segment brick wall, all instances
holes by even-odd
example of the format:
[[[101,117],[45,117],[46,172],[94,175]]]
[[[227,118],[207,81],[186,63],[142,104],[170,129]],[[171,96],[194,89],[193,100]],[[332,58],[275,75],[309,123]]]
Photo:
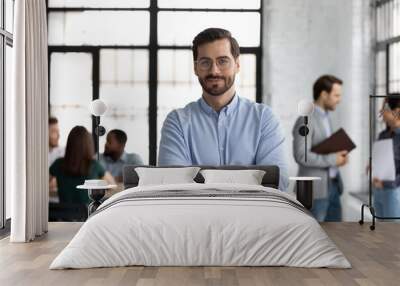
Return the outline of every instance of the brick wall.
[[[290,175],[296,175],[297,165],[292,156],[292,138],[291,131],[296,118],[297,102],[303,98],[312,99],[312,84],[318,76],[328,73],[338,76],[344,80],[342,103],[332,116],[335,126],[345,128],[357,145],[357,149],[351,153],[350,162],[341,172],[344,178],[346,191],[360,190],[366,187],[367,179],[365,175],[365,169],[368,159],[368,98],[371,88],[372,51],[371,46],[371,10],[368,0],[266,0],[264,4],[264,61],[263,65],[264,73],[263,89],[264,93],[264,101],[271,106],[280,119],[285,130]]]

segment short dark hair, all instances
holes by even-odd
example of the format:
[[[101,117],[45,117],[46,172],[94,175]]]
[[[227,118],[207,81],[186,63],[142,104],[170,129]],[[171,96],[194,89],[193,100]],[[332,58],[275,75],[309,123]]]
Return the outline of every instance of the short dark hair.
[[[229,40],[231,48],[231,52],[232,56],[236,59],[240,54],[240,50],[239,45],[235,38],[233,37],[232,37],[231,33],[227,30],[219,28],[209,28],[205,30],[204,30],[197,35],[194,39],[192,43],[193,45],[192,46],[193,58],[196,62],[198,55],[198,47],[204,44],[213,42],[217,40],[225,39]]]
[[[387,103],[390,109],[393,110],[397,108],[400,108],[400,93],[396,93],[394,94],[390,94],[387,98]]]
[[[109,134],[112,134],[115,138],[121,145],[125,145],[127,141],[127,136],[125,132],[119,129],[114,129],[110,131],[109,130]]]
[[[340,79],[332,75],[323,75],[317,79],[313,86],[313,97],[316,102],[320,96],[321,92],[325,91],[328,93],[330,93],[334,84],[338,84],[342,85],[343,81]]]
[[[51,125],[59,123],[58,122],[57,118],[55,117],[50,116],[48,120],[48,124]]]

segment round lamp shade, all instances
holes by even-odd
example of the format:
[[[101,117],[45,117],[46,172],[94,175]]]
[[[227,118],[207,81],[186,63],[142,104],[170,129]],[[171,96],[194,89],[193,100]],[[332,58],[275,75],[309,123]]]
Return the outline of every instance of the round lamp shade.
[[[106,104],[101,100],[99,99],[95,99],[97,100],[94,100],[90,103],[89,108],[90,113],[95,116],[101,116],[106,112],[107,108]]]
[[[312,101],[306,99],[302,99],[304,100],[299,101],[297,109],[298,109],[298,114],[301,116],[309,116],[313,113],[314,107],[314,105]]]

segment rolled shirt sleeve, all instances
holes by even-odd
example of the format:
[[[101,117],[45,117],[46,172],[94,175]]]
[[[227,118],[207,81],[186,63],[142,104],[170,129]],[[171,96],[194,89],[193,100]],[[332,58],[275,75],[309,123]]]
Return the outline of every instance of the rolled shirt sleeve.
[[[285,138],[283,134],[283,130],[276,116],[272,113],[270,109],[267,109],[263,114],[261,122],[261,135],[259,144],[258,149],[256,153],[256,165],[277,165],[280,170],[280,174],[279,189],[285,192],[288,188],[289,183],[288,174],[288,167],[286,157],[285,147],[284,146]]]

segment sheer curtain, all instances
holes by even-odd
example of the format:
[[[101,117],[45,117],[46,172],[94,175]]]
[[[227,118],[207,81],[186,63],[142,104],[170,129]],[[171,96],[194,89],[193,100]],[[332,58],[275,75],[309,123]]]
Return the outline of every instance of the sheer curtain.
[[[6,185],[11,191],[11,233],[10,242],[28,242],[47,231],[48,227],[48,172],[47,167],[48,145],[48,90],[47,35],[46,10],[45,0],[21,0],[15,2],[14,37],[13,60],[14,64],[13,71],[12,96],[6,99],[7,104],[6,119],[6,160],[7,164],[6,179]]]

